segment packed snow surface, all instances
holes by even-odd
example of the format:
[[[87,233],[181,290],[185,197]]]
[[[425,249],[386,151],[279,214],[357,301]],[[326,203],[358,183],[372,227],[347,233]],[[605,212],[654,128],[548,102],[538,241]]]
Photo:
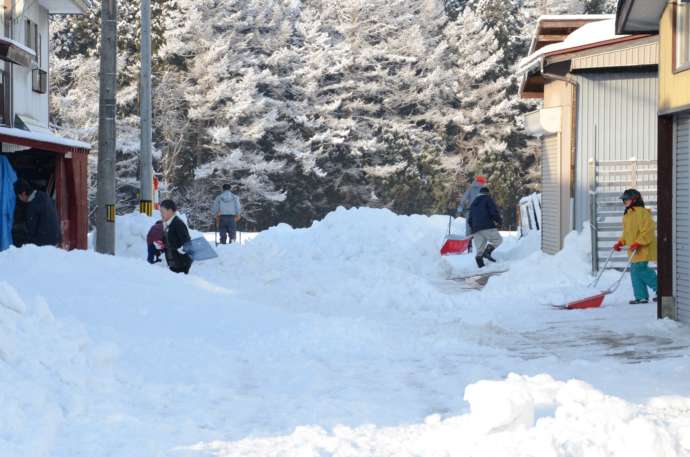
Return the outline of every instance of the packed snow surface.
[[[173,275],[162,266],[146,264],[145,234],[155,219],[135,214],[118,219],[117,257],[28,246],[0,253],[0,456],[407,456],[690,456],[690,331],[687,326],[655,319],[655,305],[629,306],[629,280],[597,310],[561,311],[552,306],[591,294],[587,237],[571,234],[562,253],[550,257],[538,252],[538,233],[521,239],[509,233],[495,256],[510,271],[490,278],[482,289],[448,279],[473,270],[472,256],[439,257],[447,217],[397,216],[386,210],[341,208],[306,230],[280,225],[257,235],[243,245],[219,246],[220,258],[193,265],[190,276]],[[616,280],[618,272],[605,273],[602,288]],[[463,220],[456,220],[453,231],[464,233]]]

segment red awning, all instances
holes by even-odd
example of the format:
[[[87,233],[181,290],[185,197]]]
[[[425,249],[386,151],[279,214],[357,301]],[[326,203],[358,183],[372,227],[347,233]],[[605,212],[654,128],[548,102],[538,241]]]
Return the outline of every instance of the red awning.
[[[0,142],[12,144],[58,153],[64,153],[77,152],[88,153],[92,147],[87,143],[73,140],[47,133],[37,133],[15,128],[0,127]]]

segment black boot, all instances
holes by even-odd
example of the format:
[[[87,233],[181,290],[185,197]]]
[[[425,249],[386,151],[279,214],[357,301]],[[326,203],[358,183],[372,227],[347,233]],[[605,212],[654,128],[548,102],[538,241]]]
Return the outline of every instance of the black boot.
[[[629,304],[633,305],[640,304],[645,304],[649,303],[648,299],[636,299],[629,301]]]
[[[495,258],[492,257],[492,254],[495,249],[496,248],[492,245],[488,245],[484,252],[483,257],[494,263],[497,262]]]
[[[478,268],[484,268],[485,266],[484,262],[483,257],[477,256],[475,258]]]

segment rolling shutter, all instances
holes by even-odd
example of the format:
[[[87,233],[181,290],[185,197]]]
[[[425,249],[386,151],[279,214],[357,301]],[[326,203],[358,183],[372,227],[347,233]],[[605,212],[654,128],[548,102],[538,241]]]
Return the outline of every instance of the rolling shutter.
[[[561,219],[560,204],[561,199],[560,170],[559,135],[552,135],[543,137],[542,144],[542,249],[545,253],[554,254],[561,249],[561,228],[560,223]]]
[[[676,299],[677,313],[678,320],[690,324],[690,114],[684,113],[676,116],[675,122],[674,155],[674,215],[673,219],[674,241],[674,253],[673,257],[674,263],[674,295]]]

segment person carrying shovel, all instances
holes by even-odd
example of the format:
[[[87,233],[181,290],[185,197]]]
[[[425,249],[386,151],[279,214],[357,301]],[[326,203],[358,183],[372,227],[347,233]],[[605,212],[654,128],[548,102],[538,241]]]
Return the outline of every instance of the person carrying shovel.
[[[616,252],[620,252],[623,246],[628,246],[628,254],[631,258],[631,279],[635,298],[628,303],[632,304],[645,304],[649,302],[648,288],[652,289],[656,295],[658,285],[656,272],[648,266],[648,262],[657,260],[656,226],[650,210],[646,208],[640,192],[635,189],[627,189],[620,197],[625,206],[623,221],[623,232],[620,238],[613,247]],[[658,301],[655,296],[654,301]]]
[[[231,186],[225,183],[222,187],[222,193],[216,197],[212,205],[212,212],[214,216],[216,228],[216,232],[220,231],[220,243],[225,245],[229,239],[230,243],[234,242],[236,238],[237,223],[240,219],[241,205],[238,197],[231,192]]]

